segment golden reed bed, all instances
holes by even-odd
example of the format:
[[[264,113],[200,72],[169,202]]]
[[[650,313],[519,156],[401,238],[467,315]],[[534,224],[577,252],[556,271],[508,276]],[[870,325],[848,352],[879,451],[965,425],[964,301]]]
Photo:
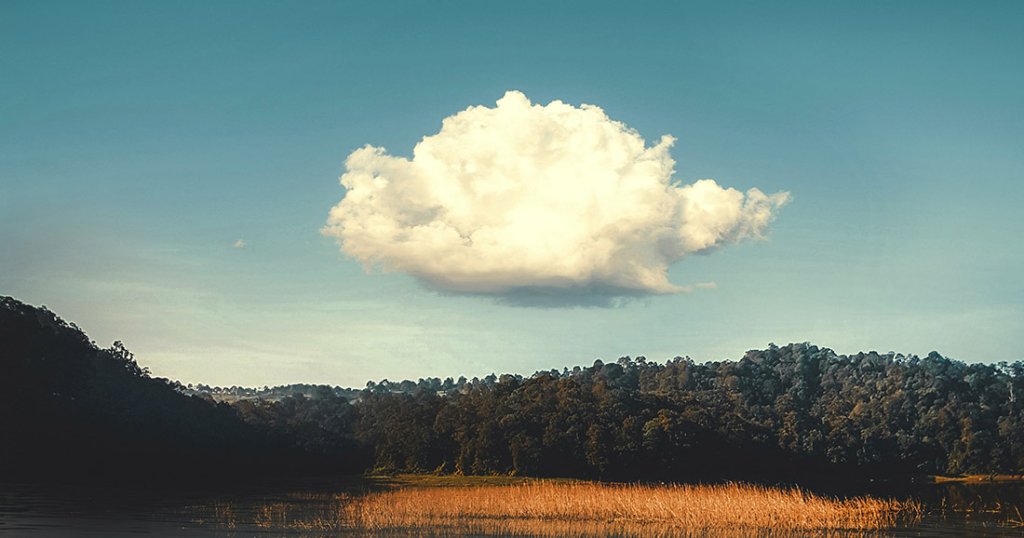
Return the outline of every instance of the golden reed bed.
[[[871,531],[915,523],[921,518],[922,508],[918,503],[862,497],[840,500],[818,496],[798,489],[781,489],[738,484],[703,486],[669,485],[656,486],[589,483],[559,483],[542,481],[520,485],[443,488],[409,488],[369,494],[349,499],[342,506],[341,517],[350,528],[376,532],[394,531],[430,534],[488,534],[554,536],[687,536],[712,531],[717,535],[733,532],[783,535],[811,531]]]
[[[624,537],[731,537],[862,536],[893,527],[914,525],[922,518],[923,508],[916,502],[861,497],[842,500],[818,496],[798,489],[769,488],[742,484],[703,486],[664,485],[654,486],[577,482],[533,481],[519,484],[442,487],[406,487],[361,495],[341,494],[292,494],[252,505],[219,504],[198,506],[189,512],[193,523],[231,529],[261,528],[265,531],[285,530],[300,531],[302,536],[480,536],[485,535],[589,538]]]

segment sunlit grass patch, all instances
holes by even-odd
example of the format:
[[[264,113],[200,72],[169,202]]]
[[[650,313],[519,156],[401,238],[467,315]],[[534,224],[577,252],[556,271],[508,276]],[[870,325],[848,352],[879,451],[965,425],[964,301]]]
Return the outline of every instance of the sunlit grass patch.
[[[471,533],[596,536],[601,535],[678,535],[705,530],[770,530],[774,532],[820,530],[877,530],[915,523],[921,518],[922,510],[918,503],[865,497],[837,499],[818,496],[796,488],[782,489],[739,484],[703,486],[671,485],[656,486],[590,483],[530,482],[516,485],[449,488],[409,488],[373,493],[350,499],[342,508],[341,515],[352,527],[369,531],[462,531]]]

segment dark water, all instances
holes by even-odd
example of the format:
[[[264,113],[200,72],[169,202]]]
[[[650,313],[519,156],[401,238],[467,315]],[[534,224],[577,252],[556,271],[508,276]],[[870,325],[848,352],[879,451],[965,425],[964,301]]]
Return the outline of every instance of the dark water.
[[[125,537],[129,536],[264,537],[292,537],[361,536],[365,534],[338,527],[337,512],[346,495],[357,494],[365,485],[344,484],[263,488],[228,495],[219,484],[196,485],[187,492],[157,494],[145,489],[0,484],[0,537]],[[916,499],[926,506],[927,514],[921,523],[913,527],[868,534],[881,537],[964,536],[995,537],[1024,537],[1024,483],[981,483],[977,484],[927,484],[901,487],[877,486],[865,492],[887,497]],[[858,536],[862,534],[830,534],[827,536]],[[821,534],[805,534],[800,536],[825,536]],[[572,535],[572,529],[566,528],[566,535]],[[779,536],[770,532],[762,536]]]
[[[887,534],[887,536],[937,536],[1024,537],[1024,482],[1007,483],[953,483],[895,487],[877,487],[868,493],[881,496],[905,499],[915,499],[926,507],[926,515],[921,524],[911,529],[900,529]]]

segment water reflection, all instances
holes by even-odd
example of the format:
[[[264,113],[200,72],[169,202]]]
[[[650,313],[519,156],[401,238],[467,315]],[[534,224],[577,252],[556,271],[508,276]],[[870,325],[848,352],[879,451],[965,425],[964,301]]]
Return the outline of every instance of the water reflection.
[[[207,491],[156,494],[138,490],[77,487],[43,487],[28,485],[0,485],[0,536],[37,537],[111,537],[130,536],[290,537],[307,538],[366,534],[347,526],[340,514],[348,499],[360,494],[359,488],[349,485],[328,489],[280,489],[231,494]],[[950,484],[904,487],[876,486],[868,494],[916,499],[926,506],[927,517],[915,527],[870,533],[814,532],[793,533],[737,531],[697,532],[646,525],[609,522],[590,522],[482,521],[473,529],[377,533],[373,536],[517,536],[564,537],[620,537],[761,536],[770,537],[823,536],[868,536],[891,537],[933,536],[1021,536],[1024,532],[1024,484]]]

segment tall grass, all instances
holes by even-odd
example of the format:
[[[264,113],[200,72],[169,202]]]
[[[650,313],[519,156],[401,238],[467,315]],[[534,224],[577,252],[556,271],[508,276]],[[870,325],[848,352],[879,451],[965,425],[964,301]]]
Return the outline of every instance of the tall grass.
[[[918,522],[922,513],[922,507],[914,502],[860,497],[842,500],[818,496],[796,488],[784,489],[738,484],[705,486],[673,485],[654,486],[589,483],[558,483],[542,481],[518,485],[447,488],[410,488],[374,493],[349,499],[341,508],[341,516],[351,528],[367,531],[415,531],[553,536],[600,536],[604,535],[649,536],[691,535],[703,531],[769,531],[780,534],[802,531],[866,531],[883,529]]]
[[[302,536],[476,536],[487,535],[591,538],[602,537],[697,537],[712,534],[717,537],[764,536],[859,536],[888,528],[914,525],[922,518],[923,508],[916,502],[862,497],[839,499],[819,496],[796,488],[772,488],[739,484],[703,486],[671,485],[654,486],[561,481],[531,481],[523,483],[468,485],[445,487],[400,486],[396,489],[361,494],[295,493],[266,499],[253,505],[216,504],[195,506],[190,512],[193,523],[235,530],[300,531]]]

